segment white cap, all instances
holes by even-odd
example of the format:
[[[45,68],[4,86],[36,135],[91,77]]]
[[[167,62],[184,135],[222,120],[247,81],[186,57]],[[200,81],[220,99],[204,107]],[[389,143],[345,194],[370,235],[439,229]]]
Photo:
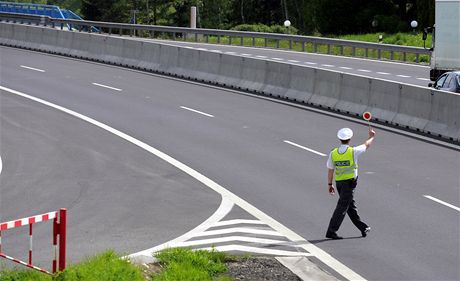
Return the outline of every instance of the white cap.
[[[349,128],[343,128],[338,131],[337,136],[340,140],[346,140],[351,139],[353,135],[353,131]]]

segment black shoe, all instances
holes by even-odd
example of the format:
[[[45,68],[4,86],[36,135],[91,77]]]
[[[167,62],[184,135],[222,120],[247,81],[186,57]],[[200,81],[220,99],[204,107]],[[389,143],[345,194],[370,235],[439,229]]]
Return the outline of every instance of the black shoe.
[[[368,234],[371,230],[371,227],[367,226],[369,227],[367,227],[363,230],[361,231],[362,237],[366,237],[367,236],[367,232]]]
[[[326,238],[329,238],[334,240],[343,239],[343,237],[339,236],[335,233],[327,233],[326,236]]]

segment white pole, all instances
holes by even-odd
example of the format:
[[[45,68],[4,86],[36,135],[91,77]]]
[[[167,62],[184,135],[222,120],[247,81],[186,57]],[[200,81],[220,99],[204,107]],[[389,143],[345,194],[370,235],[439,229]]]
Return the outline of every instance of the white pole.
[[[197,11],[196,6],[192,6],[191,8],[190,19],[190,28],[196,29],[196,15]]]

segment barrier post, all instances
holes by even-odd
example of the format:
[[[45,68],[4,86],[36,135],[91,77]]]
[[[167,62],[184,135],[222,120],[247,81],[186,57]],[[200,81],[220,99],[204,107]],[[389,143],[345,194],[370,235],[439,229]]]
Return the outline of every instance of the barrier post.
[[[53,247],[54,255],[52,263],[52,272],[53,274],[56,273],[57,269],[57,242],[58,228],[59,226],[57,217],[55,217],[53,221]]]
[[[65,208],[61,208],[59,214],[60,212],[59,218],[60,216],[59,223],[59,271],[61,271],[65,270],[66,264],[66,214],[67,210]]]

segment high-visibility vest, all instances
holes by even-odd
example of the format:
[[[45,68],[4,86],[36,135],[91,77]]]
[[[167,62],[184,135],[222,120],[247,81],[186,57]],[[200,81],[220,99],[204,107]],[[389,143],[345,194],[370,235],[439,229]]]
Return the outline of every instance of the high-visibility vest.
[[[346,151],[342,154],[338,152],[338,148],[333,149],[331,156],[335,169],[335,181],[342,181],[352,179],[355,177],[355,172],[358,167],[354,160],[354,156],[353,147],[348,147]]]

